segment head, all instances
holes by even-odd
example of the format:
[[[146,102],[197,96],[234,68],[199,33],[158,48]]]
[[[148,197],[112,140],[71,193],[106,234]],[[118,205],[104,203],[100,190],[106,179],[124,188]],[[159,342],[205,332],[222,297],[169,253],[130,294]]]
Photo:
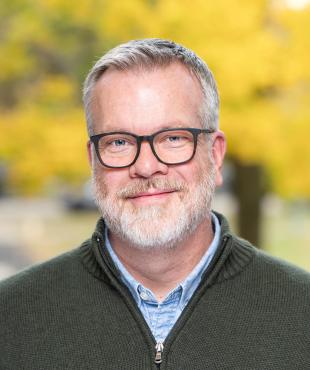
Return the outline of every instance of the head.
[[[85,82],[84,91],[84,101],[89,135],[118,131],[127,132],[141,136],[149,135],[166,128],[190,128],[214,130],[213,134],[202,134],[198,136],[196,155],[186,163],[170,165],[159,161],[152,152],[150,144],[145,140],[141,141],[140,153],[135,163],[125,168],[108,168],[100,163],[94,150],[93,144],[88,143],[89,155],[93,172],[93,182],[96,201],[112,234],[139,248],[174,247],[202,224],[210,221],[211,200],[216,186],[222,182],[220,171],[225,150],[225,142],[223,134],[218,129],[218,96],[215,82],[212,74],[205,63],[191,51],[172,42],[158,39],[148,39],[129,42],[119,46],[107,53],[94,65]]]

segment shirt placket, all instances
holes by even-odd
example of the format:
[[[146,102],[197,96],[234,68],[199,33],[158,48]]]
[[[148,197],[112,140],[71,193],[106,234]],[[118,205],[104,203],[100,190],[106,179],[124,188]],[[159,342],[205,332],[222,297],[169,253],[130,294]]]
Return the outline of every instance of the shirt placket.
[[[146,318],[153,334],[156,340],[163,342],[173,326],[176,320],[177,308],[180,302],[182,294],[182,287],[179,287],[169,294],[163,302],[158,302],[156,298],[151,291],[147,290],[141,284],[138,288],[138,292],[140,299],[141,304],[145,313],[148,313]]]

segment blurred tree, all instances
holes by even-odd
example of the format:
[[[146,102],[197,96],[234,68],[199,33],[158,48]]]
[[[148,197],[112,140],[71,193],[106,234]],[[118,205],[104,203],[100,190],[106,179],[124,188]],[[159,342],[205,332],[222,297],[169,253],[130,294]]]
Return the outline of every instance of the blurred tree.
[[[310,174],[307,169],[310,156],[310,150],[305,141],[309,132],[308,124],[310,111],[309,106],[309,31],[310,7],[296,13],[286,8],[284,2],[257,0],[249,2],[244,0],[233,0],[228,4],[226,0],[221,0],[211,3],[203,0],[187,1],[170,0],[146,2],[136,1],[128,2],[125,10],[120,2],[109,2],[103,23],[106,32],[117,36],[122,40],[142,36],[151,37],[155,35],[176,40],[194,49],[206,60],[214,72],[219,85],[222,103],[221,125],[227,136],[229,156],[236,164],[236,193],[240,202],[239,224],[241,235],[255,243],[259,243],[258,236],[260,200],[264,190],[261,166],[267,172],[268,182],[273,190],[284,196],[308,197],[310,193]],[[120,22],[113,22],[117,18]]]
[[[10,181],[16,190],[32,192],[45,186],[47,179],[54,178],[75,182],[87,177],[87,167],[81,156],[81,144],[85,141],[80,103],[80,88],[82,80],[93,61],[114,44],[133,38],[160,37],[172,39],[193,49],[208,62],[218,81],[222,104],[221,113],[221,125],[228,138],[229,158],[237,164],[237,183],[242,191],[236,193],[245,200],[240,208],[241,217],[246,204],[256,204],[257,210],[262,192],[261,181],[247,181],[240,185],[245,173],[256,168],[258,172],[250,178],[260,175],[262,167],[267,175],[269,188],[283,196],[290,197],[310,197],[310,174],[308,170],[310,154],[308,142],[310,107],[309,30],[310,10],[309,6],[300,11],[294,11],[287,8],[284,0],[240,0],[208,2],[204,0],[131,0],[123,1],[101,0],[83,0],[72,5],[64,0],[11,0],[0,4],[0,51],[2,58],[0,62],[1,104],[0,130],[3,142],[0,151],[0,155],[10,166]],[[254,227],[246,223],[252,219],[246,216],[240,224],[243,228],[241,235],[257,242],[257,233],[249,232]],[[245,192],[251,192],[250,198]]]
[[[2,56],[0,63],[0,107],[1,111],[0,122],[1,139],[0,158],[9,168],[9,185],[15,192],[34,193],[59,182],[79,183],[88,177],[87,156],[81,149],[85,144],[85,128],[83,114],[81,108],[81,84],[97,52],[112,46],[98,30],[99,16],[96,12],[98,1],[80,2],[72,7],[67,1],[53,0],[42,1],[24,0],[12,0],[0,3],[0,52]]]

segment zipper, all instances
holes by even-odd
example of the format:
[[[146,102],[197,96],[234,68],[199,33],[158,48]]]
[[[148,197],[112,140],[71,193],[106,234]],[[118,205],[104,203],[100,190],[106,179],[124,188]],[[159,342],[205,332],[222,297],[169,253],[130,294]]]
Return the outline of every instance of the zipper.
[[[100,248],[100,242],[102,243],[98,236],[96,239],[98,251],[102,259],[102,263],[98,262],[101,267],[110,280],[110,284],[114,286],[118,291],[133,313],[135,313],[134,317],[137,322],[141,321],[142,312],[137,308],[136,303],[131,293],[127,290],[122,289],[123,286],[119,277],[115,272],[112,260],[108,253],[104,253],[103,248]],[[155,346],[155,355],[154,362],[160,370],[164,346],[162,342],[157,342]],[[144,320],[143,326],[148,333],[148,336],[154,344],[154,338],[152,334],[151,330]],[[222,251],[230,236],[225,236],[220,247]],[[174,338],[176,335],[175,333],[178,328],[178,325],[175,325],[172,329],[172,334]],[[184,317],[184,313],[188,311],[188,307],[186,306],[178,320],[178,322],[183,315]],[[206,271],[205,271],[201,280],[203,280],[206,274],[210,269],[210,265]],[[166,343],[168,337],[170,343],[171,339],[171,331],[165,340]],[[217,261],[212,263],[212,269],[217,262]],[[95,253],[95,258],[98,259],[97,255]],[[114,269],[110,267],[112,263]],[[197,290],[194,293],[195,296],[197,294]],[[112,273],[113,278],[109,277]]]
[[[164,347],[162,342],[157,342],[155,346],[156,351],[155,356],[155,361],[154,359],[155,364],[160,365],[162,361],[162,354]]]

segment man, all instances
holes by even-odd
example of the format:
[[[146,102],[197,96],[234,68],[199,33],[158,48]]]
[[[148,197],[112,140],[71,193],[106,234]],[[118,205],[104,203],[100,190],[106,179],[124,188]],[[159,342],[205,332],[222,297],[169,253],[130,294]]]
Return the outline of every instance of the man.
[[[310,278],[308,273],[276,260],[255,249],[247,242],[232,235],[224,217],[211,211],[211,202],[215,187],[222,184],[221,169],[225,152],[225,136],[218,128],[218,96],[214,79],[206,64],[191,51],[175,43],[157,39],[147,39],[120,45],[102,57],[92,69],[85,82],[84,99],[89,135],[88,151],[96,200],[102,214],[92,238],[73,251],[25,271],[2,283],[0,289],[1,324],[0,347],[0,369],[130,369],[134,370],[157,369],[193,370],[207,369],[310,369]]]

